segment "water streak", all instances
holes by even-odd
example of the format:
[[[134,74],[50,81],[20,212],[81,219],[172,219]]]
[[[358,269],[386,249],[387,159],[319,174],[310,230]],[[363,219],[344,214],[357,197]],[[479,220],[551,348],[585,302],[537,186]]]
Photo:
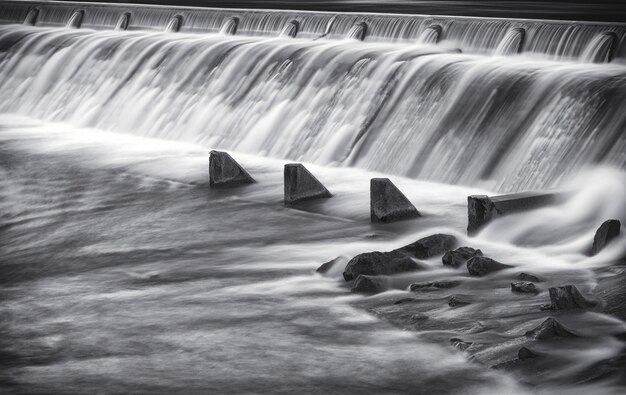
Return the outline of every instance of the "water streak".
[[[501,191],[556,187],[565,175],[597,162],[626,169],[625,112],[620,110],[626,96],[626,68],[619,65],[600,65],[447,53],[428,46],[327,40],[286,42],[236,36],[124,33],[0,26],[0,47],[8,48],[0,60],[1,111],[25,114],[42,119],[153,137],[199,143],[211,147],[323,164],[351,165],[382,172],[449,183],[478,184]]]

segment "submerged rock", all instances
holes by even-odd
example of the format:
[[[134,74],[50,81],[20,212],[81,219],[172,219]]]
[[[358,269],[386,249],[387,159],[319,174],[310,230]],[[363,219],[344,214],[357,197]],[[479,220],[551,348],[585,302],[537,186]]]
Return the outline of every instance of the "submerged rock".
[[[376,294],[377,293],[383,292],[388,289],[388,281],[386,278],[382,277],[363,275],[359,275],[351,288],[351,292],[360,293]]]
[[[542,340],[561,337],[562,338],[570,338],[578,336],[565,327],[552,317],[549,317],[538,326],[531,330],[526,332],[525,335],[527,337],[538,340]]]
[[[611,276],[600,279],[597,286],[594,290],[594,295],[603,301],[602,312],[616,317],[622,320],[626,321],[626,266],[619,266],[612,269],[617,271],[617,273]]]
[[[417,283],[411,284],[409,288],[412,292],[426,291],[444,289],[449,289],[457,286],[461,284],[461,281],[455,280],[443,280],[441,281],[436,281]]]
[[[595,234],[594,239],[593,245],[591,251],[591,255],[595,255],[603,249],[612,241],[620,235],[620,231],[621,225],[620,221],[615,219],[611,219],[604,222],[598,229]]]
[[[456,338],[451,338],[450,340],[450,344],[456,348],[462,351],[468,350],[467,349],[474,343],[461,340],[463,339]]]
[[[326,273],[333,268],[336,264],[345,259],[347,259],[344,257],[337,257],[323,264],[318,268],[316,270],[317,273],[324,274]]]
[[[545,280],[537,276],[523,272],[517,274],[514,278],[521,281],[536,282],[541,282],[545,281]]]
[[[539,292],[538,290],[532,282],[524,281],[517,281],[512,283],[511,284],[511,288],[512,292],[521,293],[529,293],[536,294]]]
[[[467,263],[467,267],[468,271],[471,276],[484,276],[491,273],[505,269],[513,267],[486,257],[477,256],[470,259]]]
[[[394,302],[393,305],[398,305],[406,303],[408,303],[413,302],[418,300],[415,298],[403,298]]]
[[[465,264],[470,259],[475,256],[483,256],[482,250],[478,249],[474,249],[470,247],[460,247],[455,250],[447,251],[442,258],[442,262],[444,266],[452,267],[457,268]]]
[[[455,236],[443,234],[436,234],[421,239],[415,242],[405,246],[395,251],[402,252],[413,256],[419,259],[426,259],[434,256],[443,254],[447,251],[452,249],[457,245],[457,240]]]
[[[412,314],[408,319],[408,322],[411,324],[415,324],[420,323],[424,321],[428,320],[429,317],[427,315],[420,313],[414,313],[416,314]]]
[[[457,307],[472,304],[474,300],[471,296],[467,295],[454,295],[449,299],[448,304],[451,307]]]
[[[541,354],[535,352],[526,347],[522,347],[518,352],[518,359],[523,361],[528,360],[539,358]]]
[[[573,284],[561,287],[553,287],[549,288],[549,292],[551,304],[545,307],[545,309],[557,310],[580,309],[590,308],[595,306],[595,302],[586,299]]]
[[[360,275],[390,275],[403,272],[418,270],[421,268],[418,264],[405,254],[397,251],[385,252],[374,251],[358,255],[349,261],[344,270],[343,275],[345,281],[350,281],[355,279]]]

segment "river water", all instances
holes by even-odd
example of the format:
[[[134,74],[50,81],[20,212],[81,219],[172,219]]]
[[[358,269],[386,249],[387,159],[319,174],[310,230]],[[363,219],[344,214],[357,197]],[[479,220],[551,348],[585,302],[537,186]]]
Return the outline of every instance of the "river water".
[[[312,42],[286,39],[24,27],[0,26],[2,95],[0,102],[0,317],[0,383],[9,393],[71,393],[525,393],[531,391],[506,374],[469,362],[451,347],[430,341],[424,333],[402,331],[354,306],[366,297],[348,293],[336,268],[329,277],[315,274],[315,268],[334,257],[395,248],[436,232],[453,233],[465,244],[488,250],[493,257],[540,273],[558,271],[594,283],[588,271],[615,261],[626,249],[624,237],[592,259],[584,255],[598,225],[608,218],[626,219],[624,112],[617,111],[626,90],[622,64],[596,65],[569,58],[563,60],[449,53],[447,47],[344,41]],[[566,188],[572,197],[558,206],[496,222],[475,238],[465,237],[467,195],[531,188]],[[369,223],[369,179],[389,175],[425,216],[419,220],[378,227]],[[283,163],[302,160],[335,196],[298,211],[282,207]],[[244,188],[215,191],[207,188],[208,154],[211,148],[228,149],[258,182]],[[616,342],[605,337],[578,355],[581,368],[616,353]],[[543,388],[534,390],[549,393],[620,393],[605,382],[590,386]],[[624,324],[592,314],[578,321],[609,337]],[[444,273],[439,261],[425,261],[434,274]],[[445,306],[436,314],[451,318],[456,314]],[[507,122],[513,123],[512,136],[501,137]],[[370,122],[371,111],[385,114]]]

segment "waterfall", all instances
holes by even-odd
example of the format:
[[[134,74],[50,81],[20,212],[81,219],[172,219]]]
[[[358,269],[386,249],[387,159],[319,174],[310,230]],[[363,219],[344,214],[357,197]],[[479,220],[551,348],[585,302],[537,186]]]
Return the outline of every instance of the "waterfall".
[[[33,8],[29,10],[27,15],[25,19],[24,20],[23,24],[28,25],[34,26],[36,24],[39,14],[40,10],[37,8]]]
[[[222,26],[220,30],[220,34],[227,35],[235,35],[237,31],[237,28],[239,23],[239,19],[235,17],[231,17],[226,20]]]
[[[178,32],[180,29],[182,24],[183,18],[181,15],[174,15],[168,23],[165,29],[166,32]]]
[[[523,48],[524,40],[526,33],[523,28],[514,28],[509,30],[496,49],[495,52],[498,55],[511,55],[521,53]]]
[[[557,186],[564,176],[587,165],[602,163],[626,169],[626,112],[626,66],[618,60],[608,64],[591,64],[620,58],[621,33],[589,28],[562,30],[562,25],[527,25],[523,28],[501,20],[469,25],[457,25],[434,19],[414,22],[415,35],[422,34],[422,42],[433,43],[435,34],[446,33],[439,46],[422,45],[417,41],[377,42],[383,34],[401,35],[398,25],[380,25],[386,19],[317,15],[271,14],[261,21],[244,12],[217,12],[211,22],[215,27],[211,34],[174,35],[163,32],[146,33],[136,27],[146,25],[145,14],[107,13],[111,26],[127,26],[127,33],[86,29],[96,19],[92,14],[69,8],[60,10],[57,19],[77,28],[83,23],[81,30],[39,27],[50,23],[50,13],[40,13],[36,27],[21,24],[27,11],[18,14],[19,25],[0,25],[0,90],[0,112],[22,114],[39,119],[163,139],[182,140],[211,147],[278,158],[353,167],[454,184],[482,185],[501,192]],[[154,28],[168,24],[168,31],[187,30],[200,23],[196,17],[169,12],[158,17]],[[449,53],[453,45],[480,41],[478,53]],[[271,40],[282,31],[287,37],[297,33],[299,40]],[[521,51],[527,54],[522,57],[511,56]],[[259,38],[249,33],[263,31]]]
[[[81,10],[79,11],[75,11],[71,16],[66,25],[69,28],[73,28],[77,29],[81,27],[82,21],[84,16],[84,12],[85,11]]]
[[[442,32],[442,27],[439,25],[432,25],[425,29],[423,33],[420,36],[419,41],[420,43],[433,45],[438,43]]]
[[[612,32],[611,32],[598,35],[589,43],[581,56],[581,61],[591,63],[608,63],[613,59],[618,36]]]
[[[127,30],[130,20],[131,14],[127,12],[127,13],[122,14],[118,20],[115,27],[115,30]]]
[[[347,34],[347,38],[357,40],[363,41],[367,32],[367,24],[364,22],[359,22],[353,26]]]
[[[299,25],[299,21],[293,20],[287,24],[281,32],[280,35],[282,37],[286,37],[295,38],[298,32]]]

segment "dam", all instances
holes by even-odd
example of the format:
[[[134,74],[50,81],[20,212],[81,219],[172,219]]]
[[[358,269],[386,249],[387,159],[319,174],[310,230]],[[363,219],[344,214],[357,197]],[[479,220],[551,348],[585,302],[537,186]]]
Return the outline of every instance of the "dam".
[[[626,23],[377,13],[214,8],[52,1],[0,1],[0,300],[0,388],[20,393],[431,393],[623,393],[624,323],[623,308],[626,238],[621,224],[626,223]],[[506,215],[492,215],[467,235],[468,197],[509,204],[512,196],[540,197],[529,190],[562,197]],[[409,212],[402,221],[380,220],[370,208],[383,189]],[[315,190],[303,198],[287,186],[299,173]]]

